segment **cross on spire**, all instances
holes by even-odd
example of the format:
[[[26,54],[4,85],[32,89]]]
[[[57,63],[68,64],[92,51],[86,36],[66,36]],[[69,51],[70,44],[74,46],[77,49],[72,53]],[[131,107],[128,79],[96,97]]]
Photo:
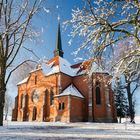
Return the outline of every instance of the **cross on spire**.
[[[60,17],[59,14],[57,18],[59,24],[60,21]]]

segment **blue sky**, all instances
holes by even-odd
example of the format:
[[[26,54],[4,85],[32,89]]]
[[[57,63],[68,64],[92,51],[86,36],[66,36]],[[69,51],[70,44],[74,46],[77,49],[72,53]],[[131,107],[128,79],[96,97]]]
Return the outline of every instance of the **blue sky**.
[[[72,57],[74,57],[71,54],[80,44],[79,45],[77,40],[76,42],[75,40],[74,45],[70,46],[69,47],[68,42],[70,38],[68,35],[70,30],[69,29],[65,30],[62,27],[63,22],[71,18],[71,10],[75,8],[81,6],[81,0],[72,0],[68,1],[64,0],[47,0],[44,5],[45,9],[47,9],[51,12],[47,13],[45,12],[37,15],[34,19],[34,20],[39,28],[39,29],[41,32],[41,40],[43,40],[43,42],[41,44],[41,49],[37,49],[40,47],[40,44],[36,44],[37,51],[39,56],[42,57],[47,56],[45,57],[49,58],[53,57],[53,52],[55,48],[56,38],[56,34],[58,26],[58,22],[57,17],[60,16],[61,31],[62,41],[62,45],[64,53],[64,57],[73,62],[71,58]],[[42,31],[43,28],[43,33]]]
[[[62,46],[64,53],[64,57],[69,61],[72,63],[76,63],[74,61],[75,56],[73,55],[72,54],[73,51],[80,46],[80,41],[82,40],[75,40],[70,47],[68,44],[68,42],[70,38],[68,35],[70,31],[70,29],[64,30],[64,28],[62,28],[62,23],[67,20],[71,19],[71,15],[72,9],[74,9],[78,7],[82,7],[83,2],[82,4],[81,0],[45,0],[44,4],[43,2],[43,7],[48,10],[49,10],[49,14],[44,11],[41,12],[34,17],[33,22],[33,27],[37,29],[40,32],[40,36],[35,43],[33,43],[30,41],[28,41],[25,45],[34,49],[35,53],[41,58],[45,57],[49,59],[53,57],[53,52],[55,48],[56,39],[56,35],[58,24],[58,22],[57,17],[60,16],[61,32],[62,42]],[[16,86],[13,86],[9,81],[8,89],[8,93],[12,95],[12,96],[16,96],[17,92]],[[137,94],[136,98],[138,99],[136,112],[140,115],[140,102],[139,104],[140,99],[140,95],[138,95],[140,91],[139,89],[136,94]],[[18,56],[18,58],[19,60],[27,57],[30,57],[31,54],[26,53],[25,55],[20,58],[20,56]]]

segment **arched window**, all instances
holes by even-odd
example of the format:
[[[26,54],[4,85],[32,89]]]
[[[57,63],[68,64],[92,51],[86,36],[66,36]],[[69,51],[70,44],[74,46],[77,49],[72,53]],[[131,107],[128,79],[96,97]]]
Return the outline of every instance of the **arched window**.
[[[23,97],[23,93],[21,96],[20,107],[22,108]]]
[[[25,94],[22,94],[21,97],[21,108],[24,108],[25,106]]]
[[[46,106],[48,99],[48,90],[46,89],[44,96],[44,103]]]
[[[100,88],[100,84],[97,80],[96,85],[96,104],[101,104],[101,97]]]
[[[37,75],[35,75],[35,86],[37,83]]]
[[[33,107],[33,112],[32,117],[32,121],[35,121],[37,117],[37,108],[35,107]]]
[[[50,105],[53,105],[54,97],[53,88],[51,88],[50,93]]]

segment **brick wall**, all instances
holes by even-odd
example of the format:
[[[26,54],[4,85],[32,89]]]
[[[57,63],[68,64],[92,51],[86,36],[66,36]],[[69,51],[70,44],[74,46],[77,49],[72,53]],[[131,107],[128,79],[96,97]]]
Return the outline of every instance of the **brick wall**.
[[[84,115],[85,116],[86,115],[85,112],[85,100],[84,99],[72,96],[70,98],[71,103],[70,104],[70,121],[73,122],[80,122],[85,121]]]
[[[63,96],[61,97],[56,97],[55,100],[55,120],[53,121],[57,121],[68,122],[70,121],[70,117],[69,113],[70,115],[69,106],[69,96]],[[64,109],[62,109],[62,103],[64,103]],[[59,104],[61,104],[61,108],[59,108]]]
[[[72,80],[73,83],[84,97],[85,97],[85,113],[83,114],[84,116],[84,121],[88,121],[88,86],[87,81],[88,83],[87,78],[86,76],[76,76],[78,77],[74,77],[73,82]]]

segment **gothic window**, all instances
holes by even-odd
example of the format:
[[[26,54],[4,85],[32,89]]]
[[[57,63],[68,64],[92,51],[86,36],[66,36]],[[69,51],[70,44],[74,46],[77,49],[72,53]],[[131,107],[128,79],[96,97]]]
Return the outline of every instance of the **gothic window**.
[[[21,109],[22,107],[23,97],[23,93],[21,96],[21,97],[20,101],[21,99],[20,104]]]
[[[21,97],[21,108],[24,108],[25,106],[25,94],[22,94]]]
[[[37,108],[35,107],[33,108],[32,121],[35,121],[37,117]]]
[[[96,85],[96,104],[101,104],[101,97],[100,88],[100,84],[97,80]]]
[[[50,94],[50,105],[53,105],[54,100],[54,96],[53,89],[51,87]]]
[[[35,75],[35,86],[37,83],[37,75]]]
[[[44,97],[44,103],[46,106],[48,99],[48,90],[46,89]]]

